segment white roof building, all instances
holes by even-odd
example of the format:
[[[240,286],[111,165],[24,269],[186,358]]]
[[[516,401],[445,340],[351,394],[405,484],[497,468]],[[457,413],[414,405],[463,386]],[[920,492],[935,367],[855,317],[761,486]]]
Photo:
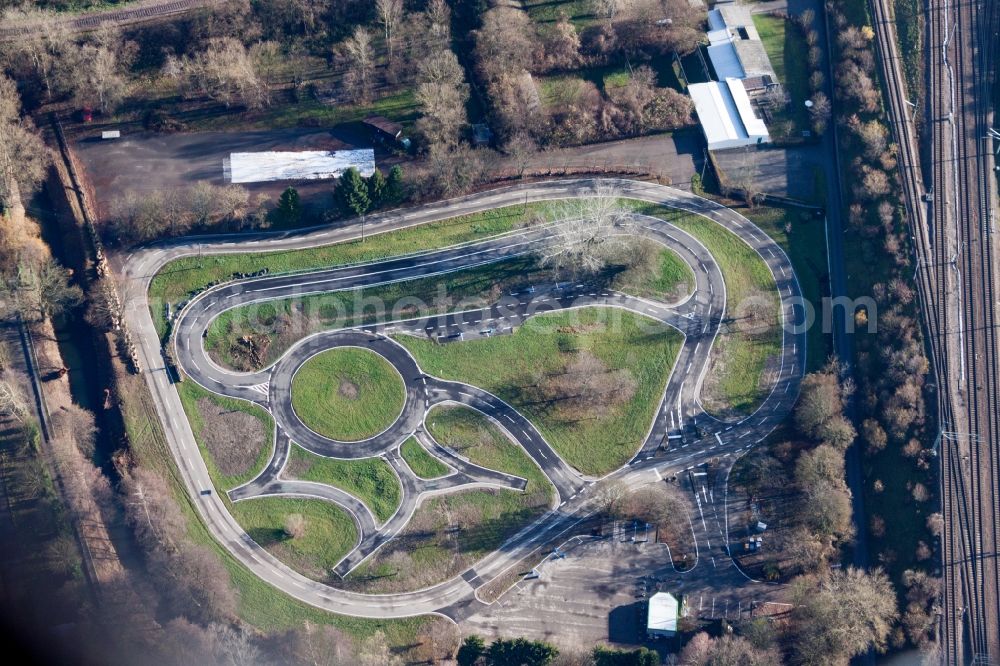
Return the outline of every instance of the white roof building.
[[[681,606],[677,598],[667,592],[658,592],[650,597],[648,605],[647,634],[651,637],[673,637],[677,632],[677,627],[681,612]]]
[[[773,81],[777,79],[765,49],[753,22],[751,12],[745,7],[738,5],[723,5],[708,12],[709,40],[708,55],[719,81],[730,77],[741,78],[769,75]]]
[[[696,111],[710,150],[717,150],[770,142],[770,137],[764,121],[757,117],[741,80],[734,78],[729,78],[722,82],[712,82],[692,84],[687,88],[694,102]]]
[[[361,175],[367,177],[373,175],[375,168],[374,149],[360,149],[358,150],[282,152],[274,151],[247,153],[231,153],[229,158],[223,162],[225,179],[233,183],[248,183],[287,180],[329,179],[338,177],[351,166],[357,168]]]

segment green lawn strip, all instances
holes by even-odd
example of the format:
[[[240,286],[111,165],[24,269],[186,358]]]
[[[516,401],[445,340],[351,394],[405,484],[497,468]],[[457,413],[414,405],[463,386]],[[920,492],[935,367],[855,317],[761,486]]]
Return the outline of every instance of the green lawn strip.
[[[829,336],[824,333],[822,323],[823,297],[828,295],[828,270],[825,227],[822,219],[815,217],[806,211],[765,207],[743,212],[750,219],[785,250],[795,270],[803,295],[813,306],[816,319],[807,331],[807,371],[817,371],[826,361],[831,350]]]
[[[319,434],[340,441],[360,441],[377,435],[395,422],[402,410],[406,396],[404,384],[398,372],[385,358],[367,349],[355,348],[333,348],[319,353],[307,360],[294,375],[291,387],[291,397],[293,409],[304,424]]]
[[[363,640],[376,631],[384,631],[388,644],[404,650],[415,643],[417,636],[436,620],[431,615],[393,620],[372,620],[329,613],[297,600],[278,590],[255,575],[238,561],[209,534],[182,482],[158,420],[154,419],[155,411],[151,397],[139,376],[125,376],[122,397],[123,416],[130,443],[130,449],[140,462],[161,473],[171,486],[174,498],[186,519],[188,534],[193,542],[209,547],[216,553],[229,573],[232,583],[239,593],[239,615],[242,620],[266,633],[276,633],[300,627],[306,622],[334,626],[350,635],[355,640]]]
[[[521,5],[528,15],[530,19],[544,31],[557,22],[561,14],[565,14],[576,27],[578,31],[591,25],[597,21],[597,17],[594,15],[592,3],[588,0],[523,0]]]
[[[353,495],[366,504],[379,521],[385,521],[393,515],[400,503],[402,491],[398,480],[390,466],[381,458],[369,458],[346,460],[321,457],[307,451],[298,446],[293,446],[284,474],[293,478],[325,484],[339,488]]]
[[[801,131],[809,128],[808,112],[804,104],[810,97],[808,62],[806,56],[809,48],[802,30],[788,19],[768,14],[753,14],[753,21],[776,74],[790,98],[790,106],[778,115],[787,116],[794,124],[795,136]]]
[[[330,571],[354,546],[358,539],[357,528],[352,518],[342,509],[332,503],[316,499],[277,497],[261,497],[234,503],[231,508],[232,514],[248,534],[259,544],[280,560],[305,576],[322,582],[328,580]],[[285,531],[288,517],[294,514],[302,515],[304,522],[303,535],[292,538]]]
[[[657,264],[654,271],[640,269],[627,270],[616,275],[612,283],[613,288],[627,294],[663,301],[673,301],[682,296],[691,292],[695,284],[695,278],[692,270],[680,256],[671,250],[656,244],[658,258]],[[646,244],[654,241],[645,240]]]
[[[225,311],[212,321],[204,342],[206,349],[215,361],[226,368],[249,369],[245,355],[241,341],[245,336],[268,335],[268,344],[261,364],[266,365],[275,361],[296,341],[314,332],[404,318],[415,318],[454,310],[485,306],[497,300],[507,291],[544,279],[549,272],[538,267],[534,260],[525,257],[503,261],[443,275],[387,284],[368,288],[340,291],[252,304]]]
[[[896,36],[906,78],[907,90],[911,99],[921,99],[923,90],[922,61],[924,51],[921,47],[924,23],[922,14],[923,4],[917,0],[893,0],[893,13],[896,25]]]
[[[250,112],[235,120],[231,115],[203,115],[184,120],[188,131],[239,130],[264,130],[307,126],[330,127],[344,123],[360,120],[369,115],[380,115],[409,127],[419,117],[419,107],[413,90],[402,90],[382,97],[366,105],[326,104],[311,98],[292,103],[274,104],[262,110]]]
[[[188,379],[175,385],[200,451],[216,488],[223,492],[243,484],[253,479],[266,467],[271,455],[275,425],[273,419],[267,411],[247,401],[221,396],[210,392]],[[203,433],[206,426],[198,402],[202,399],[207,399],[222,408],[242,412],[252,416],[260,421],[263,429],[264,437],[259,446],[259,452],[244,472],[232,475],[225,475],[219,469],[213,456],[205,442]]]
[[[453,405],[437,406],[429,412],[425,420],[429,432],[439,443],[452,449],[479,466],[515,475],[527,480],[524,502],[526,506],[543,506],[551,501],[554,489],[539,467],[530,459],[522,448],[510,440],[497,426],[481,413],[468,407]]]
[[[703,217],[656,205],[637,204],[638,210],[670,222],[698,239],[715,258],[723,275],[727,291],[727,319],[745,316],[745,308],[751,296],[767,305],[768,319],[774,323],[763,335],[742,331],[739,325],[724,325],[715,344],[714,357],[707,376],[706,387],[702,398],[707,410],[723,412],[731,410],[743,413],[751,412],[765,398],[760,382],[768,360],[780,354],[782,339],[779,316],[779,301],[773,276],[762,258],[751,248],[734,234],[715,222]]]
[[[409,349],[426,372],[446,379],[464,381],[491,391],[520,409],[540,430],[550,444],[573,466],[588,474],[601,474],[615,469],[626,462],[642,443],[656,410],[681,342],[679,332],[642,316],[615,308],[591,307],[533,317],[513,334],[443,345],[422,338],[400,335],[396,339]],[[589,352],[605,365],[609,371],[624,371],[634,383],[634,394],[622,404],[602,405],[602,415],[565,414],[550,400],[535,400],[540,380],[562,374],[580,350]]]
[[[401,455],[407,464],[418,477],[425,479],[434,479],[448,474],[450,470],[447,466],[424,449],[414,437],[409,437],[400,448]]]
[[[543,219],[559,202],[540,202],[510,206],[456,217],[399,230],[370,236],[364,242],[352,241],[299,250],[184,257],[168,263],[151,280],[148,296],[153,319],[161,335],[165,334],[164,304],[169,303],[174,307],[211,284],[230,279],[236,273],[252,273],[265,269],[273,273],[311,270],[374,261],[483,239],[521,228],[537,219]]]
[[[380,593],[417,589],[443,581],[457,574],[500,546],[511,536],[546,510],[552,501],[553,488],[541,471],[520,447],[514,443],[483,415],[467,407],[447,405],[435,408],[428,416],[428,429],[438,441],[457,450],[476,464],[525,477],[529,482],[524,492],[501,489],[462,491],[425,500],[417,510],[405,530],[349,576],[347,583],[349,587]]]

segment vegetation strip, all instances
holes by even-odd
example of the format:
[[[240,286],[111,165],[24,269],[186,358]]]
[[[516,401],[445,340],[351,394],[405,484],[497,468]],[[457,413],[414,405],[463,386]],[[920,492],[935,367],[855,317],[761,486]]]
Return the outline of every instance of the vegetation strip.
[[[267,410],[248,402],[211,393],[192,381],[177,383],[178,393],[199,447],[215,486],[221,491],[229,490],[253,479],[265,468],[272,452],[275,427],[273,419]]]
[[[764,400],[767,388],[762,381],[767,364],[780,355],[782,340],[779,300],[774,279],[762,258],[736,235],[709,219],[654,204],[636,204],[638,211],[670,222],[693,236],[706,247],[718,263],[726,285],[727,306],[726,317],[715,344],[702,396],[702,402],[708,411],[718,413],[750,413]]]
[[[553,204],[549,201],[512,206],[455,217],[367,237],[364,241],[351,241],[299,250],[187,257],[174,260],[160,269],[151,281],[148,296],[154,323],[161,334],[167,329],[162,310],[165,304],[176,306],[210,285],[230,279],[237,274],[252,274],[266,269],[270,274],[318,269],[381,260],[487,238],[521,228],[538,219],[543,219]]]
[[[358,534],[354,521],[344,510],[332,503],[320,500],[278,497],[259,497],[232,504],[232,515],[256,542],[297,571],[310,578],[324,582],[329,579],[329,572],[358,542]]]
[[[425,479],[435,479],[446,475],[452,470],[425,450],[415,438],[411,436],[401,446],[400,453],[407,464],[418,477]]]
[[[302,480],[322,483],[339,488],[353,495],[365,503],[380,522],[387,520],[392,516],[401,502],[402,490],[398,480],[388,463],[381,458],[368,458],[352,460],[342,460],[318,456],[293,445],[285,471],[286,476]]]

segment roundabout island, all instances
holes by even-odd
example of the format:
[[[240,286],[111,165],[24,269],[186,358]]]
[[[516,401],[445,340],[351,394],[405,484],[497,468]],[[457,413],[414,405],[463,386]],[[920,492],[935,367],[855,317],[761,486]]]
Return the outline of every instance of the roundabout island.
[[[577,534],[588,517],[600,511],[605,489],[614,483],[630,489],[665,482],[700,465],[712,464],[718,491],[697,502],[703,519],[691,523],[694,539],[726,544],[724,484],[731,463],[780,424],[792,408],[804,369],[805,335],[801,328],[801,292],[789,259],[777,244],[742,216],[716,203],[665,186],[631,181],[571,180],[518,186],[368,219],[369,233],[401,234],[414,225],[518,204],[609,197],[648,205],[626,207],[615,232],[641,237],[683,262],[680,288],[654,274],[643,289],[591,275],[567,280],[530,269],[521,277],[490,278],[492,267],[542,254],[565,238],[558,229],[570,221],[555,218],[456,246],[426,248],[368,263],[319,267],[308,272],[231,280],[201,291],[179,311],[168,344],[187,380],[214,394],[255,403],[274,417],[275,431],[271,460],[255,478],[235,488],[216,487],[178,401],[177,388],[160,369],[160,339],[147,308],[150,278],[170,263],[200,253],[298,252],[356,239],[357,227],[168,243],[134,253],[126,267],[131,287],[130,325],[137,334],[148,380],[182,476],[208,529],[239,562],[265,581],[309,605],[347,615],[388,619],[436,612],[454,618],[468,616],[503,592],[495,588],[532,555]],[[452,275],[480,270],[489,289],[427,310],[389,308],[380,316],[358,318],[339,328],[304,332],[270,365],[247,372],[228,368],[206,350],[205,338],[215,319],[258,304],[391,288],[398,294],[426,279],[446,284]],[[754,331],[754,348],[768,350],[758,402],[743,414],[707,414],[700,404],[706,378],[721,367],[713,347],[731,345],[738,326],[726,294],[737,291],[712,233],[758,260],[774,294],[759,299],[774,319],[768,338]],[[338,562],[305,568],[265,541],[261,525],[245,528],[234,515],[261,498],[294,498],[334,506],[354,523],[357,543]],[[396,509],[376,512],[362,482],[316,481],[291,473],[302,459],[317,467],[387,466],[400,491]],[[711,553],[714,568],[736,574],[726,551]],[[425,559],[401,563],[401,552],[416,548]],[[400,584],[382,584],[389,566]],[[434,516],[460,516],[455,524],[431,520]],[[685,215],[675,223],[662,211]],[[660,256],[663,267],[679,263]]]
[[[303,362],[293,377],[291,385],[292,408],[304,424],[316,433],[333,440],[352,442],[370,439],[388,429],[397,419],[403,410],[406,394],[402,378],[390,362],[370,350],[352,347],[337,347],[319,353]]]

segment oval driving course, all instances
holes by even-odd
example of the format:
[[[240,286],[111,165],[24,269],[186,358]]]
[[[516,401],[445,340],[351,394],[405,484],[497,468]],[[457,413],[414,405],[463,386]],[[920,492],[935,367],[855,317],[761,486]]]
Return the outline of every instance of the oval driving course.
[[[769,392],[754,413],[726,423],[706,414],[700,403],[701,388],[727,307],[725,280],[713,256],[697,239],[666,220],[636,215],[633,230],[678,253],[694,274],[693,294],[674,304],[661,303],[582,283],[544,285],[504,297],[505,303],[459,313],[318,333],[296,343],[272,366],[250,374],[225,370],[211,362],[203,346],[203,332],[221,312],[246,304],[433,276],[527,254],[552,238],[551,227],[533,227],[475,243],[364,264],[227,282],[197,294],[176,319],[174,342],[177,361],[191,380],[214,392],[259,403],[274,414],[277,430],[273,459],[257,479],[228,492],[232,502],[273,495],[314,497],[339,504],[354,516],[360,534],[359,543],[333,570],[345,576],[401,531],[424,497],[478,487],[524,490],[525,479],[476,466],[433,441],[422,424],[426,412],[441,403],[464,404],[486,415],[533,460],[555,489],[552,509],[459,575],[421,590],[388,594],[349,592],[309,579],[285,565],[249,537],[217,494],[199,494],[213,485],[174,389],[162,367],[160,342],[145,298],[151,276],[171,260],[200,253],[293,250],[356,239],[360,226],[175,241],[137,250],[125,265],[129,322],[178,468],[208,530],[251,572],[291,596],[324,610],[361,617],[390,618],[435,613],[461,618],[483,606],[475,591],[512,568],[536,548],[566,534],[598,508],[599,489],[609,480],[635,486],[661,482],[709,462],[721,468],[721,487],[701,489],[700,517],[692,526],[699,543],[712,543],[712,553],[702,553],[712,576],[740,575],[726,552],[725,470],[787,417],[797,397],[805,363],[806,343],[799,283],[786,253],[748,219],[719,204],[671,187],[629,180],[578,179],[518,185],[368,218],[367,233],[378,233],[524,202],[589,197],[613,187],[616,196],[661,205],[698,215],[726,229],[757,253],[773,277],[780,303],[781,347],[769,375]],[[531,421],[504,400],[481,388],[430,376],[391,335],[420,335],[461,345],[463,337],[508,333],[536,314],[593,307],[628,310],[675,329],[684,337],[645,438],[627,463],[600,480],[583,474],[562,459]],[[403,491],[400,507],[392,517],[378,525],[353,496],[321,484],[291,480],[281,476],[293,442],[318,455],[342,459],[382,457],[398,476]],[[400,446],[412,435],[453,470],[444,477],[424,480],[413,473],[400,454]]]

